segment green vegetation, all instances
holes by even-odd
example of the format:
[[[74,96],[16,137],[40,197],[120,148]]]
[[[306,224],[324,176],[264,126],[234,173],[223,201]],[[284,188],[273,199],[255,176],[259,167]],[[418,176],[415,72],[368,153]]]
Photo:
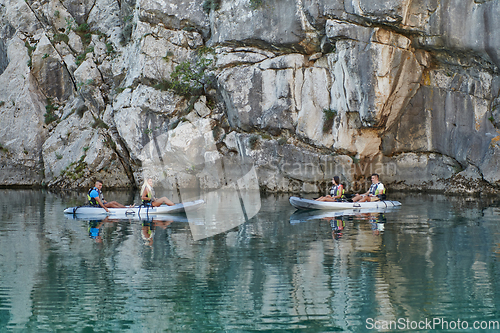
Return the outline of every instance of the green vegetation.
[[[148,135],[152,133],[156,130],[160,129],[160,127],[158,126],[153,127],[155,128],[146,128],[144,131],[145,134]]]
[[[8,149],[6,148],[1,144],[0,145],[0,152],[4,153],[8,153]]]
[[[78,164],[75,168],[74,171],[75,173],[79,173],[79,172],[83,171],[87,164],[84,161],[86,155],[82,155],[79,161],[78,160]]]
[[[85,60],[87,53],[90,53],[94,51],[94,47],[92,46],[85,48],[85,51],[76,57],[75,64],[78,66]]]
[[[259,142],[259,136],[257,135],[253,135],[248,139],[249,146],[252,150],[256,149],[257,146]]]
[[[98,118],[94,118],[94,123],[92,124],[92,128],[98,128],[109,129],[109,127],[102,119]]]
[[[169,125],[169,130],[173,130],[174,129],[180,124],[180,120],[179,119],[175,119],[171,121]]]
[[[284,137],[280,137],[277,141],[279,145],[283,145],[287,143],[287,139]]]
[[[91,40],[92,40],[92,36],[89,25],[86,23],[77,26],[77,27],[72,29],[72,22],[69,26],[68,23],[68,19],[67,22],[67,31],[71,31],[72,30],[77,34],[79,35],[81,39],[84,46],[84,47],[90,44]]]
[[[67,45],[69,42],[69,38],[67,34],[61,33],[57,33],[59,34],[55,34],[52,41],[54,43],[65,42]]]
[[[86,33],[90,31],[89,29],[89,25],[86,23],[84,23],[80,25],[75,28],[74,31],[77,33]]]
[[[264,0],[250,0],[250,7],[255,10],[255,9],[259,9],[258,8],[262,7]]]
[[[50,54],[45,53],[42,57],[42,59],[44,59],[50,56],[48,55]]]
[[[26,39],[25,44],[26,48],[27,48],[29,59],[27,63],[30,68],[31,68],[32,64],[32,54],[33,52],[36,48],[36,44],[33,46],[31,46],[29,42]]]
[[[108,136],[104,141],[104,144],[108,147],[113,150],[116,150],[117,147],[115,142]]]
[[[487,119],[492,123],[494,123],[494,118],[495,117],[491,116]]]
[[[0,107],[4,106],[5,104],[5,102],[4,101],[0,101]]]
[[[84,86],[92,85],[94,82],[94,80],[93,79],[89,79],[84,82],[81,82],[77,83],[77,88],[80,88]]]
[[[211,10],[218,10],[220,6],[220,0],[205,0],[203,4],[203,9],[205,13],[209,14]]]
[[[185,97],[198,96],[202,94],[204,86],[211,83],[212,79],[210,72],[213,67],[212,64],[214,60],[202,57],[200,57],[194,62],[185,61],[175,67],[174,71],[170,75],[170,80],[164,80],[154,86],[156,89],[163,90],[172,90],[176,93]]]
[[[55,155],[57,160],[58,159],[59,160],[63,158],[64,157],[60,154],[56,152]]]
[[[79,161],[71,163],[68,167],[61,171],[61,176],[65,176],[72,179],[72,180],[76,180],[83,177],[84,175],[84,171],[87,167],[87,164],[84,160],[86,156],[85,154],[80,157]],[[72,171],[69,169],[73,169]]]
[[[167,63],[174,54],[172,53],[174,52],[169,51],[168,50],[166,54],[163,58]]]
[[[110,42],[109,42],[105,44],[106,46],[106,52],[107,54],[111,54],[116,53],[113,47],[113,44]]]
[[[59,109],[58,108],[58,107],[52,104],[52,100],[49,98],[48,97],[46,101],[47,103],[46,107],[45,105],[46,111],[45,115],[44,113],[45,123],[48,124],[58,119],[57,115],[55,115],[55,110]]]
[[[323,112],[323,121],[324,119],[323,128],[323,133],[327,133],[331,132],[333,126],[334,118],[336,117],[337,113],[337,111],[330,109],[324,109]]]
[[[54,13],[54,17],[59,18],[60,17],[60,13],[57,9]]]
[[[70,32],[73,28],[73,24],[75,23],[73,19],[71,18],[66,17],[65,19],[66,23],[66,27],[65,31]]]

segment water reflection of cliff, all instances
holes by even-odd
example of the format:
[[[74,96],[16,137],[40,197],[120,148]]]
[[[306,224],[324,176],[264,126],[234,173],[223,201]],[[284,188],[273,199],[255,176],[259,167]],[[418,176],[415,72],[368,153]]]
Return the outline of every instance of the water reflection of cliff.
[[[145,246],[141,234],[143,224],[137,221],[121,221],[104,224],[101,231],[103,243],[97,244],[89,238],[87,222],[64,219],[60,214],[66,204],[58,195],[33,191],[1,191],[0,255],[2,317],[0,327],[15,327],[21,330],[35,327],[81,329],[86,326],[100,331],[122,326],[131,331],[191,330],[296,329],[319,327],[323,330],[362,331],[367,317],[389,320],[404,317],[419,319],[429,316],[455,317],[458,312],[468,318],[488,319],[498,315],[500,282],[496,278],[500,269],[498,254],[500,239],[499,210],[440,196],[402,196],[403,208],[395,214],[386,214],[385,228],[378,236],[374,234],[369,220],[345,220],[344,235],[337,240],[332,239],[332,226],[327,220],[290,224],[288,219],[293,211],[285,197],[263,197],[261,211],[248,221],[219,234],[196,241],[189,223],[171,223],[166,228],[156,227],[152,246]]]

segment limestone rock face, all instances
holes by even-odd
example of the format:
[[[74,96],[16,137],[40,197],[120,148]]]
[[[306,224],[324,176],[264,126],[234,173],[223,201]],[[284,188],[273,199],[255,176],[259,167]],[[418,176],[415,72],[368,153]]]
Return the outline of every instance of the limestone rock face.
[[[44,125],[45,98],[40,92],[35,79],[31,73],[28,64],[29,57],[25,51],[24,42],[16,35],[7,42],[6,48],[9,61],[8,65],[0,76],[0,117],[2,126],[0,128],[0,185],[40,185],[43,180],[41,152],[41,147],[47,136],[47,131]]]
[[[63,0],[62,3],[63,5],[68,11],[77,24],[84,24],[87,20],[89,14],[96,2],[95,0]]]
[[[82,117],[74,113],[60,123],[49,138],[44,143],[42,150],[45,168],[44,172],[47,185],[68,189],[90,187],[97,178],[104,181],[107,187],[128,187],[129,180],[107,137],[101,133],[102,129],[92,127],[94,121],[90,112],[85,112]]]
[[[200,30],[205,37],[209,36],[210,30],[210,23],[208,14],[204,12],[203,6],[204,2],[203,0],[184,0],[180,1],[170,0],[138,0],[138,6],[140,9],[139,14],[142,21],[148,22],[154,25],[161,23],[167,28],[172,30],[193,29]]]
[[[364,188],[366,176],[376,171],[389,189],[439,190],[448,193],[496,193],[500,188],[499,158],[500,154],[500,34],[500,5],[499,1],[457,0],[440,1],[380,0],[278,0],[274,1],[166,0],[5,0],[0,7],[0,162],[0,185],[46,185],[50,187],[74,188],[89,187],[95,178],[102,178],[109,187],[139,186],[146,175],[155,178],[168,188],[260,187],[269,191],[325,192],[331,177],[338,174],[349,190]],[[238,179],[253,179],[243,186]]]
[[[43,94],[48,98],[56,99],[61,102],[65,102],[74,93],[75,89],[69,73],[57,51],[50,42],[46,35],[44,35],[37,44],[37,48],[32,54],[32,73],[36,79]]]
[[[364,28],[336,21],[327,21],[327,37],[337,39],[337,52],[329,57],[332,75],[335,80],[332,86],[332,108],[338,116],[334,129],[334,133],[336,141],[335,147],[357,153],[361,157],[377,155],[379,148],[376,144],[378,134],[372,130],[382,133],[393,125],[400,116],[401,112],[418,89],[423,68],[418,62],[415,55],[410,49],[410,41],[405,37],[380,28]]]
[[[236,1],[220,1],[220,8],[211,14],[211,26],[212,36],[210,40],[210,44],[219,44],[229,42],[235,42],[258,41],[264,45],[271,45],[302,50],[311,53],[319,49],[319,33],[309,22],[301,0],[295,1],[277,0],[272,3],[244,0]]]

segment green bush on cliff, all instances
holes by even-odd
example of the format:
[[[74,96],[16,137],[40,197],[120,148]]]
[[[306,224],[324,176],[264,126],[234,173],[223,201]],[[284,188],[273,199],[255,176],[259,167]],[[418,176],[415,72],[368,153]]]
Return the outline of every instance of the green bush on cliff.
[[[96,128],[102,128],[107,130],[109,127],[102,119],[94,117],[94,123],[90,126],[95,129]]]
[[[73,29],[74,19],[66,17],[65,19],[66,25],[66,29],[64,30],[68,32],[68,33]]]
[[[170,76],[170,80],[163,80],[154,86],[156,89],[165,90],[169,89],[182,96],[188,97],[201,95],[204,87],[212,82],[213,78],[210,72],[212,68],[213,60],[204,57],[200,57],[194,62],[185,61],[176,66]]]
[[[251,148],[249,149],[255,150],[257,148],[259,141],[259,136],[255,134],[254,134],[250,136],[248,140],[248,146]]]
[[[78,66],[86,59],[87,53],[91,53],[94,51],[94,47],[92,46],[90,46],[85,49],[83,53],[80,54],[76,57],[75,64]]]
[[[205,0],[203,4],[203,9],[205,13],[209,14],[211,10],[218,10],[220,6],[220,0]]]
[[[92,36],[89,25],[86,23],[84,23],[80,25],[73,29],[80,37],[82,41],[83,44],[86,45],[90,44],[91,40],[92,40]]]
[[[68,35],[67,35],[63,33],[58,33],[54,35],[53,39],[53,43],[64,42],[67,44],[69,43],[69,39]]]
[[[46,125],[47,124],[49,124],[54,121],[58,119],[58,118],[54,111],[58,109],[58,107],[52,104],[52,100],[49,98],[47,98],[47,105],[45,106],[46,110],[46,112],[44,115]]]
[[[250,7],[255,10],[256,9],[261,8],[263,4],[263,0],[250,0]]]
[[[27,63],[29,68],[31,68],[32,64],[32,54],[33,52],[36,48],[36,44],[33,46],[31,46],[29,42],[26,39],[25,44],[26,48],[27,48],[29,59]]]
[[[323,128],[323,133],[327,133],[331,132],[334,120],[337,114],[337,111],[330,109],[324,109],[323,112],[323,121],[324,119]]]

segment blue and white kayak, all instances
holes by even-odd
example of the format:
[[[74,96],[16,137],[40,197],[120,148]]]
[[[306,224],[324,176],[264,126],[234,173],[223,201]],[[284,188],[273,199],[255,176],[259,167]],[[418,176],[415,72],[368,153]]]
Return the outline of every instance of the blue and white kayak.
[[[128,216],[106,215],[76,214],[65,214],[65,217],[70,220],[83,220],[88,221],[88,220],[111,221],[120,220],[149,221],[156,222],[160,221],[165,222],[165,221],[178,222],[191,222],[188,218],[185,213],[163,214],[157,214],[151,215],[140,213],[142,214],[126,215]]]
[[[391,201],[387,200],[372,202],[329,202],[317,201],[313,199],[308,199],[291,196],[289,199],[290,204],[294,207],[298,209],[305,209],[335,210],[358,209],[362,209],[367,208],[371,209],[376,208],[381,208],[394,207],[401,206],[401,203],[397,201]]]
[[[199,200],[181,203],[178,203],[172,206],[164,205],[157,207],[152,207],[138,206],[122,208],[108,208],[109,212],[106,212],[105,208],[90,206],[69,207],[64,210],[64,214],[71,214],[81,216],[81,215],[98,216],[122,217],[123,218],[138,215],[152,215],[169,214],[184,213],[188,210],[192,210],[200,208],[204,204],[204,200]]]

